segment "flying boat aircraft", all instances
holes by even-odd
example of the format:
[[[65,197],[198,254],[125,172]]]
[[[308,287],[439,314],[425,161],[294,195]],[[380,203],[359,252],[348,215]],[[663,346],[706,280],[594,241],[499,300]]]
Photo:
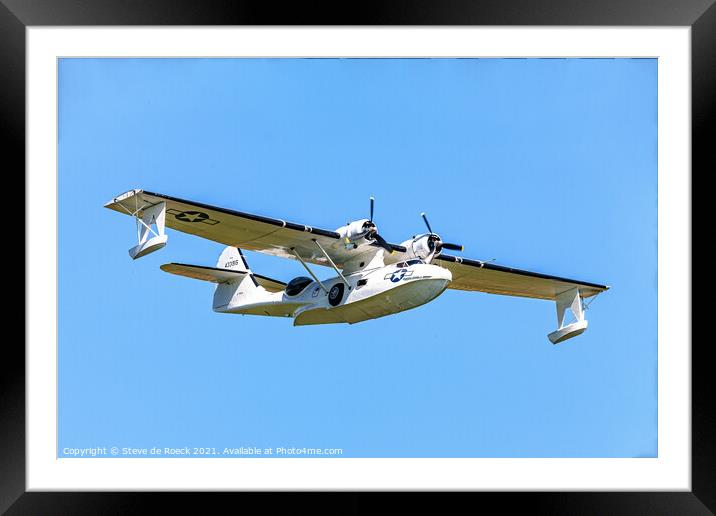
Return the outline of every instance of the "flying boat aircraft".
[[[370,217],[351,222],[334,230],[327,230],[274,218],[237,211],[141,190],[133,189],[114,198],[104,206],[136,218],[138,243],[128,251],[132,259],[137,259],[165,247],[168,237],[166,227],[227,245],[215,267],[177,263],[164,264],[160,268],[166,272],[216,284],[213,299],[213,311],[222,313],[245,314],[293,318],[294,326],[336,323],[355,323],[393,314],[420,306],[435,299],[448,288],[462,290],[549,300],[556,302],[558,328],[547,336],[555,344],[583,333],[587,328],[584,300],[607,290],[608,286],[506,267],[489,262],[448,254],[443,251],[463,251],[462,246],[444,241],[431,227],[426,215],[422,216],[428,231],[397,244],[387,242],[379,233],[374,220],[374,198],[370,198]],[[309,276],[300,276],[286,283],[255,273],[250,269],[242,249],[295,260],[305,268]],[[327,266],[335,271],[336,277],[320,280],[309,265]]]

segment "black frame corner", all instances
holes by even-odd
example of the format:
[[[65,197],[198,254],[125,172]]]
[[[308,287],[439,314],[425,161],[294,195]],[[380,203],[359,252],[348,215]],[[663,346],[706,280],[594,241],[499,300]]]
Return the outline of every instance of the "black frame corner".
[[[570,0],[536,1],[406,0],[359,3],[350,10],[336,9],[338,3],[324,4],[290,3],[278,10],[273,4],[243,1],[215,0],[202,3],[185,0],[148,0],[129,4],[116,0],[0,0],[0,68],[1,72],[0,117],[5,134],[2,140],[7,172],[25,177],[25,28],[30,25],[450,25],[672,25],[691,26],[692,43],[692,178],[716,170],[716,159],[708,129],[716,124],[716,5],[713,0],[653,0]],[[519,509],[537,513],[602,514],[610,513],[689,514],[712,514],[716,512],[716,409],[708,393],[714,392],[714,375],[709,371],[708,340],[692,340],[692,492],[593,493],[470,493],[481,501],[489,499],[508,509]],[[11,514],[85,514],[142,512],[150,501],[177,508],[206,510],[206,496],[233,502],[237,496],[265,500],[267,495],[258,493],[96,493],[25,493],[25,350],[18,340],[7,338],[5,344],[0,381],[0,436],[0,512]],[[343,512],[372,509],[383,502],[381,493],[349,493],[334,508]],[[315,496],[307,493],[294,497],[307,506],[316,507]],[[424,492],[411,497],[424,507]],[[273,493],[272,504],[284,497]],[[292,499],[292,509],[304,504]]]

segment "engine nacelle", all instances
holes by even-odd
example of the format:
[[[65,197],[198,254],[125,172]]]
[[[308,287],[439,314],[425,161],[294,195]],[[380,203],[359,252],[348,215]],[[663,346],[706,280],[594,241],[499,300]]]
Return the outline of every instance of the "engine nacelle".
[[[350,223],[337,229],[336,232],[340,234],[342,239],[346,244],[350,243],[357,244],[366,239],[366,236],[373,231],[378,231],[374,223],[368,219],[362,219]]]
[[[435,234],[425,234],[416,236],[411,239],[404,242],[401,245],[406,248],[406,253],[409,259],[412,258],[418,258],[428,263],[437,255],[439,254],[440,237]]]

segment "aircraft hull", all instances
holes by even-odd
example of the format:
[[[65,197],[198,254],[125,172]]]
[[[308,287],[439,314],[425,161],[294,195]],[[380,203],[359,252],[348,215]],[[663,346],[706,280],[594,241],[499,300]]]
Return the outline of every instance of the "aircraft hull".
[[[442,294],[451,280],[444,278],[416,280],[399,285],[381,293],[333,308],[309,308],[297,314],[294,320],[294,326],[339,323],[347,323],[351,324],[397,313],[417,307],[429,302]]]
[[[325,292],[317,282],[310,282],[299,294],[291,296],[285,293],[268,293],[256,286],[248,276],[236,284],[218,285],[217,292],[226,289],[226,294],[215,296],[215,311],[236,314],[287,317],[294,317],[294,325],[305,325],[343,323],[351,324],[400,312],[420,306],[438,297],[449,285],[453,275],[447,269],[429,264],[420,263],[404,266],[386,266],[348,276],[346,285],[337,277],[322,282]]]

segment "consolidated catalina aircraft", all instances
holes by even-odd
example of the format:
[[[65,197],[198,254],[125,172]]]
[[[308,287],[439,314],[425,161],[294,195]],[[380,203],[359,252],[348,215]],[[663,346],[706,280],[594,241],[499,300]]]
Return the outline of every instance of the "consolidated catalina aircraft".
[[[136,259],[163,248],[167,241],[166,227],[227,245],[215,267],[174,263],[162,265],[161,269],[170,273],[216,284],[212,309],[217,312],[294,318],[293,325],[355,323],[401,312],[431,302],[448,288],[556,301],[558,328],[547,337],[555,344],[583,333],[587,327],[584,300],[607,290],[608,286],[506,267],[492,263],[446,254],[443,250],[462,251],[462,246],[445,242],[431,228],[426,216],[421,214],[429,232],[415,236],[399,244],[389,243],[380,235],[373,220],[374,200],[370,199],[370,218],[348,223],[332,231],[267,217],[232,210],[136,189],[113,198],[104,206],[136,218],[138,244],[129,250],[130,257]],[[286,283],[251,272],[242,249],[298,260],[311,277],[298,277]],[[332,267],[337,276],[321,281],[308,264]]]

